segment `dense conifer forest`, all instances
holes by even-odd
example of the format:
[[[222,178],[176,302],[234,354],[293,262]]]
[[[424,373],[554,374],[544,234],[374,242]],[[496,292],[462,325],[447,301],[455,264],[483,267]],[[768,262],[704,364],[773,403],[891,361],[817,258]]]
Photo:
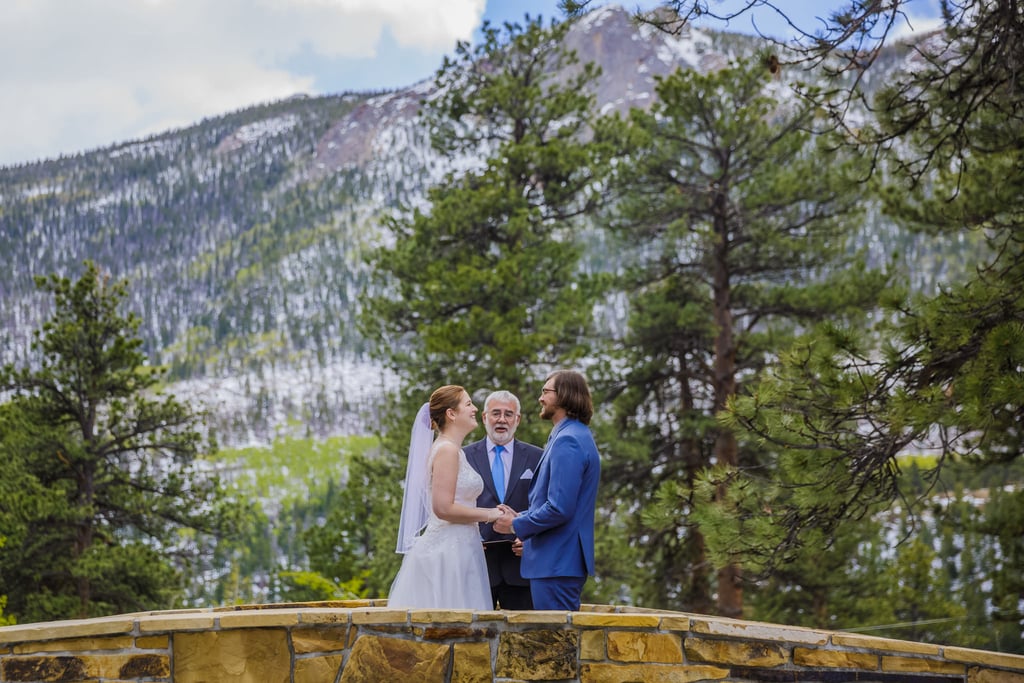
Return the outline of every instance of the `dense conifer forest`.
[[[0,169],[0,570],[0,623],[173,607],[386,595],[400,558],[393,552],[409,421],[434,385],[464,383],[479,401],[490,388],[512,388],[524,401],[521,437],[543,444],[548,426],[534,415],[534,396],[547,370],[569,364],[586,370],[600,408],[594,420],[604,466],[597,575],[587,583],[586,600],[684,610],[1014,652],[1024,651],[1024,496],[1020,433],[1024,324],[1020,309],[1019,156],[1016,121],[1000,107],[1019,104],[1018,86],[993,89],[973,112],[932,94],[920,61],[933,43],[889,44],[860,78],[838,81],[864,95],[837,124],[826,60],[809,72],[776,45],[724,31],[641,31],[623,10],[603,8],[566,24],[495,27],[481,46],[462,45],[431,81],[401,91],[292,98],[204,120],[194,126],[73,156]],[[950,41],[988,41],[1003,26],[994,10],[989,24],[962,15]],[[942,137],[945,120],[972,134]]]

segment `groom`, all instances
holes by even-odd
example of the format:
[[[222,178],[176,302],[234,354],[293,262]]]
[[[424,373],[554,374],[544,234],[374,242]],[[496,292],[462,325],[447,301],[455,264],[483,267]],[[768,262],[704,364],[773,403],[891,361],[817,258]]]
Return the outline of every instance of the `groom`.
[[[493,525],[497,532],[514,532],[523,542],[522,576],[529,579],[534,609],[579,611],[582,591],[587,576],[594,574],[594,520],[597,490],[600,473],[600,459],[589,425],[593,412],[591,394],[584,377],[578,372],[560,369],[547,377],[540,396],[541,417],[552,421],[553,428],[543,453],[529,498],[529,509],[515,517],[506,514]]]
[[[465,446],[464,451],[470,464],[480,475],[484,482],[484,489],[477,501],[477,507],[493,507],[503,503],[516,510],[525,509],[528,504],[528,496],[541,454],[540,448],[514,438],[521,416],[519,399],[509,391],[495,391],[485,399],[482,419],[486,432],[485,438]],[[497,533],[490,525],[481,522],[480,529],[485,551],[494,609],[523,610],[533,609],[529,583],[521,574],[521,559],[513,550],[514,535]]]

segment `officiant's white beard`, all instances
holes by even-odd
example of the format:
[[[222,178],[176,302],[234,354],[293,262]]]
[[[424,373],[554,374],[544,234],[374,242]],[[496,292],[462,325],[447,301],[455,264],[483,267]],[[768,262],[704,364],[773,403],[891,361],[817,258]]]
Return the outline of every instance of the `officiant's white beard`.
[[[514,402],[503,398],[489,397],[493,400],[486,401],[482,415],[482,421],[488,437],[494,444],[505,446],[513,440],[519,423],[519,406]],[[501,414],[497,418],[492,415],[492,411]]]
[[[491,441],[495,444],[500,445],[506,445],[512,441],[516,430],[516,426],[507,423],[499,425],[492,425],[486,417],[484,423],[486,432]]]

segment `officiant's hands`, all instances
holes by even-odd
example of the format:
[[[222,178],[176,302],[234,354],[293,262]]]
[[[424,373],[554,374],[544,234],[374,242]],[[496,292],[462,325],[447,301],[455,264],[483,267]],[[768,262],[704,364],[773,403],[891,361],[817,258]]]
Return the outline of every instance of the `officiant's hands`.
[[[493,523],[493,527],[496,532],[505,534],[509,533],[513,533],[512,522],[519,514],[507,505],[499,504],[497,509],[503,514]]]

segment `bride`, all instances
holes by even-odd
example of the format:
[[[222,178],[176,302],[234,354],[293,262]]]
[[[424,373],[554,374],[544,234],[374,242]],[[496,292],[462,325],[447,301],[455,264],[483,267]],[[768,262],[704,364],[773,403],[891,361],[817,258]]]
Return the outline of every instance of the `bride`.
[[[397,552],[405,554],[402,565],[391,587],[388,599],[388,607],[463,609],[489,610],[493,607],[486,564],[478,527],[479,522],[494,523],[507,511],[497,508],[477,508],[475,502],[483,489],[483,480],[469,464],[460,446],[466,436],[477,427],[477,410],[467,392],[461,386],[447,385],[436,389],[418,414],[413,427],[399,532]],[[432,430],[438,431],[434,440]]]

